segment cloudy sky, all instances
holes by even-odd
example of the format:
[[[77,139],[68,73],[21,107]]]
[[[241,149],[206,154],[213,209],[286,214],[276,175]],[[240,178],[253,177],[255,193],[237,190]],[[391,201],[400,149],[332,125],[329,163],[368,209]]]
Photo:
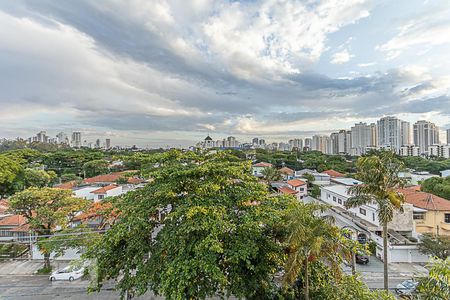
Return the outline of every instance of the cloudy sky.
[[[432,120],[443,129],[450,128],[450,3],[446,0],[387,0],[383,1],[355,0],[263,0],[259,1],[157,0],[114,0],[100,1],[44,0],[36,1],[6,0],[0,2],[0,137],[29,136],[42,129],[53,135],[60,131],[82,130],[88,139],[110,136],[114,144],[136,144],[142,146],[188,145],[210,134],[215,140],[232,134],[243,140],[256,136],[279,140],[346,128],[359,121],[371,122],[384,115],[394,115],[412,122],[419,119]]]

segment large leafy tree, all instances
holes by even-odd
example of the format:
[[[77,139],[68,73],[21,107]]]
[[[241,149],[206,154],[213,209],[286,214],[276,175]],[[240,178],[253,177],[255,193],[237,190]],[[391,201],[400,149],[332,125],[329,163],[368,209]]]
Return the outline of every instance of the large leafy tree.
[[[358,173],[357,178],[363,182],[363,184],[351,187],[349,191],[352,196],[344,203],[347,208],[360,206],[364,204],[377,203],[377,209],[378,217],[383,228],[383,250],[384,272],[384,288],[388,291],[388,258],[387,254],[388,224],[392,219],[396,210],[401,210],[404,199],[403,195],[396,190],[404,185],[404,181],[398,177],[398,173],[404,168],[403,163],[397,159],[394,153],[390,151],[382,151],[382,152],[359,158],[357,162]]]
[[[445,178],[439,177],[433,177],[423,181],[421,185],[421,190],[444,198],[450,200],[450,176]]]
[[[42,188],[31,187],[12,196],[9,200],[10,209],[16,213],[22,215],[26,218],[31,230],[38,234],[47,238],[53,234],[57,230],[67,228],[77,213],[87,208],[89,204],[88,200],[73,197],[71,191],[51,188],[46,187]],[[44,255],[45,267],[50,268],[50,257],[51,251],[46,248],[44,244],[38,243],[40,250]]]
[[[51,171],[47,172],[43,170],[39,170],[27,168],[28,169],[25,169],[22,175],[22,180],[21,180],[24,188],[33,187],[41,187],[50,186],[55,180],[57,176],[55,172]]]
[[[106,160],[100,159],[102,160],[94,160],[86,162],[83,166],[83,169],[85,177],[91,177],[107,173],[109,164]]]
[[[270,196],[265,186],[261,184],[251,175],[250,164],[226,153],[200,155],[192,152],[184,153],[171,151],[157,156],[157,162],[150,160],[149,164],[156,167],[150,174],[154,180],[142,189],[111,200],[118,220],[88,252],[86,256],[97,261],[97,272],[93,284],[93,289],[99,289],[105,280],[115,279],[122,296],[126,293],[137,295],[145,293],[148,289],[169,299],[202,299],[215,295],[223,296],[234,295],[240,298],[263,299],[272,286],[273,275],[283,263],[283,219],[289,205],[295,202],[293,198],[285,196]]]
[[[4,155],[0,155],[0,198],[13,193],[16,188],[16,183],[17,178],[23,170],[22,166],[16,161]]]
[[[419,249],[422,253],[430,255],[444,260],[448,257],[450,257],[450,236],[445,236],[439,235],[435,236],[427,233],[422,235],[421,242],[419,245]]]

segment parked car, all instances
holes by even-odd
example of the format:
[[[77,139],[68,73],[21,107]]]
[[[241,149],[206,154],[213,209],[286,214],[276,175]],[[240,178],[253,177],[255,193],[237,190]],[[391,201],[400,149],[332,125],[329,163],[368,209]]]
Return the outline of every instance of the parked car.
[[[49,278],[50,281],[63,280],[73,281],[82,277],[84,273],[84,267],[78,267],[68,266],[51,274]]]
[[[369,263],[369,256],[366,255],[361,253],[357,253],[355,256],[356,263],[361,264],[365,264]]]
[[[395,291],[400,295],[402,295],[409,296],[414,294],[418,284],[419,283],[413,280],[406,280],[396,286]]]

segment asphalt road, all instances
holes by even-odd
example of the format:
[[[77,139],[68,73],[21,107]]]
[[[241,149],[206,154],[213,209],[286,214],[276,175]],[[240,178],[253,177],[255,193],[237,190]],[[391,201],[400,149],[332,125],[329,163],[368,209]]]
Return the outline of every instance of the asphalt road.
[[[94,300],[119,299],[119,294],[106,286],[100,293],[87,294],[86,289],[88,285],[88,281],[84,280],[77,280],[72,282],[64,281],[51,282],[48,280],[48,276],[28,275],[7,275],[3,276],[0,276],[0,300],[51,300],[55,299],[80,300]],[[161,300],[162,298],[149,295],[133,299]]]

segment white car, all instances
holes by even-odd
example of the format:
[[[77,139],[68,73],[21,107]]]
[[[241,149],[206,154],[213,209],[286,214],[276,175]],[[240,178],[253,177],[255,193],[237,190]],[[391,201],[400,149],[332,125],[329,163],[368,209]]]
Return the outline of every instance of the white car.
[[[77,268],[72,266],[68,266],[51,274],[49,278],[50,281],[63,280],[73,281],[82,277],[84,273],[84,267],[79,267]]]

